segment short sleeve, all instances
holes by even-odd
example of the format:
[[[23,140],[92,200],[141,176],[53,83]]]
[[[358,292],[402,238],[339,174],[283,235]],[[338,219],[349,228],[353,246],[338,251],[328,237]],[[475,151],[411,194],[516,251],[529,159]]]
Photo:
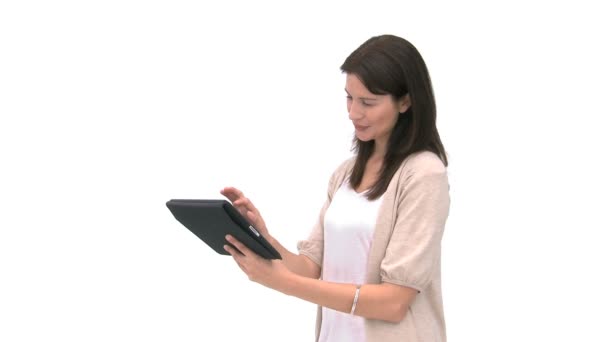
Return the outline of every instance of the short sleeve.
[[[324,238],[323,221],[324,216],[325,212],[329,206],[331,200],[327,199],[321,210],[318,218],[311,232],[306,240],[298,241],[297,246],[298,251],[300,255],[304,255],[308,257],[320,267],[322,267],[323,259]]]
[[[316,222],[307,239],[305,240],[298,241],[297,245],[298,253],[308,257],[320,267],[322,267],[323,261],[324,237],[324,219],[325,213],[330,205],[337,183],[341,181],[354,159],[352,158],[343,162],[332,174],[328,183],[327,194],[325,202],[320,211]]]
[[[403,188],[398,197],[396,221],[384,258],[381,263],[380,277],[382,281],[413,288],[419,291],[424,291],[440,268],[441,242],[450,206],[449,188],[446,167],[433,165],[433,167],[410,171],[403,184]]]

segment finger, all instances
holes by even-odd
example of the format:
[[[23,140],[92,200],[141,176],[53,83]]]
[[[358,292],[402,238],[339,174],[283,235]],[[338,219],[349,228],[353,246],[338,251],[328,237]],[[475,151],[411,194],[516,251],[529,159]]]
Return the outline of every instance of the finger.
[[[239,190],[237,188],[231,187],[226,187],[219,192],[226,197],[232,202],[236,201],[237,200],[241,197],[243,197],[243,193]]]
[[[261,227],[265,226],[263,219],[261,219],[261,217],[257,215],[253,212],[251,211],[247,211],[246,216],[249,221],[257,228],[261,228]]]
[[[226,240],[232,244],[239,251],[246,257],[248,257],[252,255],[255,255],[255,253],[252,253],[250,249],[248,248],[242,243],[230,235],[226,235]]]
[[[234,203],[238,203],[239,206],[242,206],[247,209],[247,210],[252,212],[258,216],[261,217],[261,216],[258,209],[255,207],[250,199],[246,197],[243,197],[239,199]]]
[[[245,215],[248,208],[245,200],[243,199],[245,198],[240,198],[233,202],[232,201],[233,206],[238,209],[241,213],[241,214]]]
[[[238,196],[238,195],[242,194],[240,190],[238,188],[231,186],[227,186],[220,190],[220,192],[225,193],[223,192],[228,192],[233,193]]]
[[[246,197],[242,196],[233,202],[233,205],[237,206],[241,206],[247,209],[252,211],[256,211],[257,210],[251,201],[251,200]]]
[[[238,266],[243,272],[247,273],[245,268],[241,263],[240,257],[241,259],[242,257],[242,255],[236,250],[228,245],[224,245],[224,249],[233,257],[233,259]]]
[[[257,219],[258,217],[261,221],[261,215],[260,215],[258,210],[257,209],[249,199],[245,197],[243,197],[234,202],[233,203],[233,204],[239,211],[243,216],[250,220],[250,222],[254,224],[259,225],[260,223]],[[252,219],[250,217],[247,212],[252,212],[256,218]]]
[[[231,256],[236,257],[235,254],[237,253],[236,250],[228,245],[224,245],[223,247]]]
[[[238,201],[232,203],[233,205],[238,211],[241,215],[246,216],[247,209],[241,204],[240,205]]]
[[[238,249],[232,246],[228,245],[224,245],[224,249],[234,258],[237,263],[241,263],[244,256]]]
[[[236,261],[237,265],[243,272],[244,273],[247,275],[247,272],[244,266],[242,265],[237,261],[237,263]]]

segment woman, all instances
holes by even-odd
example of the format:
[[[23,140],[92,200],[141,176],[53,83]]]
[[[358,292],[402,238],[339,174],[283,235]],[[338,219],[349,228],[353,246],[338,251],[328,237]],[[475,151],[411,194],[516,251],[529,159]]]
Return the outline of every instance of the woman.
[[[298,243],[298,254],[291,253],[270,235],[262,217],[250,200],[237,189],[229,187],[221,191],[261,232],[282,255],[283,261],[270,261],[260,258],[229,235],[226,239],[240,251],[226,245],[226,249],[251,280],[289,295],[318,304],[316,341],[414,342],[446,341],[442,303],[440,269],[441,241],[450,203],[446,154],[436,127],[436,108],[430,79],[425,63],[416,48],[403,38],[388,35],[370,38],[347,57],[341,69],[346,75],[347,110],[356,130],[352,148],[357,154],[342,163],[330,178],[327,199],[308,239]]]

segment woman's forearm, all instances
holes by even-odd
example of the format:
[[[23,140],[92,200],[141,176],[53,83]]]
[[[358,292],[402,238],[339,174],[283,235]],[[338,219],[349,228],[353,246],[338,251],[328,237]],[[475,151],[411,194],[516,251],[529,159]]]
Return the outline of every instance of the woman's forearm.
[[[400,322],[404,317],[417,292],[416,290],[409,288],[387,283],[381,284],[366,284],[361,286],[357,304],[354,314],[370,319],[377,319],[392,322]],[[352,284],[335,283],[303,277],[295,274],[277,290],[285,293],[327,308],[350,314],[356,290],[356,285]]]
[[[266,238],[281,254],[283,260],[270,262],[257,255],[239,241],[228,235],[227,240],[235,247],[225,246],[226,250],[230,253],[243,271],[248,275],[249,279],[288,295],[297,297],[327,308],[350,314],[356,291],[356,285],[319,280],[318,276],[320,267],[311,260],[304,256],[296,255],[288,251],[280,244],[270,237]],[[391,322],[398,322],[403,319],[418,291],[409,287],[385,282],[380,284],[366,284],[361,286],[358,297],[358,301],[353,313],[369,319],[376,319]]]
[[[311,260],[305,256],[297,254],[291,252],[287,249],[275,239],[273,237],[269,237],[268,240],[273,247],[278,251],[282,258],[283,262],[287,267],[290,271],[304,277],[318,279],[320,276],[320,267]]]

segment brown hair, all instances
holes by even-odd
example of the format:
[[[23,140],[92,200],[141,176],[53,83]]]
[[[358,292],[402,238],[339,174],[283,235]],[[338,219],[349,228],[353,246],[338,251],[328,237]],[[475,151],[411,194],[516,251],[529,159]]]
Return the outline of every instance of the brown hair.
[[[406,158],[413,153],[421,151],[430,151],[435,153],[447,168],[448,160],[436,126],[436,105],[430,77],[425,63],[417,49],[409,42],[403,38],[391,35],[383,35],[370,38],[348,56],[341,67],[342,72],[356,75],[370,92],[379,95],[390,94],[395,102],[409,93],[411,105],[406,112],[400,113],[397,121],[391,133],[379,178],[366,194],[367,198],[371,200],[379,198],[387,189],[392,177]],[[366,164],[374,150],[374,140],[365,142],[358,139],[355,134],[351,151],[356,152],[356,161],[350,176],[350,185],[355,189],[361,184]]]

